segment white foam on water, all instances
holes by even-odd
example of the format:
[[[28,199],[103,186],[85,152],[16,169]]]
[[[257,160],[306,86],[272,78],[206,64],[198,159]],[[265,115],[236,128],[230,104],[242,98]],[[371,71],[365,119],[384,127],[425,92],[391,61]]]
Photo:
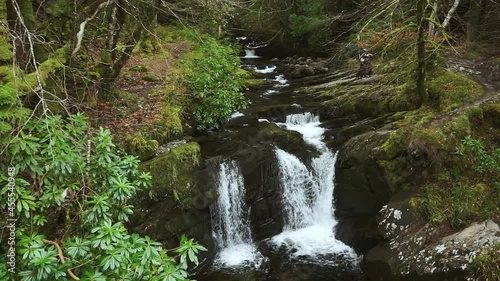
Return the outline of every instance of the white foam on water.
[[[292,256],[296,257],[307,256],[319,263],[328,263],[329,261],[322,258],[326,255],[341,255],[354,262],[358,260],[355,251],[339,240],[335,239],[334,227],[337,223],[334,214],[333,196],[334,192],[335,164],[338,157],[322,141],[324,129],[320,127],[319,117],[310,113],[288,115],[285,123],[280,123],[290,130],[296,131],[302,134],[305,141],[315,146],[321,155],[312,159],[310,168],[295,156],[278,148],[275,151],[278,161],[280,172],[280,180],[283,191],[282,200],[285,223],[282,233],[271,238],[273,244],[293,249]]]
[[[253,244],[241,244],[228,247],[219,252],[214,263],[219,267],[234,267],[245,266],[259,268],[265,258],[263,256],[256,248]]]
[[[213,230],[214,228],[213,236],[219,249],[219,251],[214,262],[215,266],[224,267],[246,266],[260,264],[263,258],[254,245],[252,239],[246,204],[244,200],[245,193],[244,182],[240,169],[236,161],[222,162],[219,167],[219,183],[217,191],[217,203],[212,220]]]
[[[256,58],[260,58],[260,56],[257,56],[255,50],[253,49],[245,49],[245,56],[241,58],[244,58],[251,59]]]
[[[285,123],[278,123],[278,125],[284,125],[289,130],[296,131],[302,134],[305,141],[308,143],[313,145],[319,149],[325,146],[322,140],[325,129],[320,126],[320,122],[319,117],[311,113],[307,112],[306,113],[287,115]]]
[[[267,73],[271,73],[275,71],[276,70],[276,66],[270,66],[272,67],[266,66],[265,69],[259,69],[256,67],[254,67],[254,71],[258,73],[266,74]]]
[[[281,74],[276,76],[275,77],[274,82],[278,82],[273,86],[276,88],[281,88],[289,86],[288,80],[283,77],[285,76]]]
[[[239,117],[244,116],[244,114],[240,112],[234,112],[230,117],[230,119],[234,119]]]
[[[268,90],[262,94],[264,95],[268,95],[276,93],[278,93],[278,91],[276,90]]]
[[[292,254],[292,257],[299,257],[303,256],[318,257],[318,262],[326,262],[322,259],[318,256],[323,256],[333,254],[343,255],[353,260],[358,258],[352,249],[341,241],[335,239],[331,226],[317,224],[295,230],[286,230],[272,238],[272,242],[277,245],[284,245],[295,250]]]
[[[276,75],[274,81],[275,81],[281,84],[287,84],[288,80],[283,77],[285,76],[281,74],[277,76]]]
[[[269,123],[271,122],[267,119],[258,119],[259,122],[265,122]]]

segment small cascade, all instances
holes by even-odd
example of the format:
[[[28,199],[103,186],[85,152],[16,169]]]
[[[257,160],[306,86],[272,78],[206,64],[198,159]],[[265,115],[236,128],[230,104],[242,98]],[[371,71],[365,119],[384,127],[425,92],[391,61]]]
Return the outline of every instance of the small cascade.
[[[289,86],[288,81],[284,76],[285,75],[281,74],[274,77],[276,78],[272,81],[276,83],[274,86],[276,88],[281,88]]]
[[[251,59],[256,58],[260,58],[260,57],[256,55],[256,50],[254,49],[247,49],[249,48],[245,49],[245,56],[243,58]]]
[[[304,113],[288,115],[285,123],[279,123],[279,125],[284,125],[289,130],[296,131],[302,134],[304,139],[307,143],[311,144],[316,147],[319,151],[323,151],[327,149],[325,145],[322,140],[324,131],[324,128],[320,127],[320,122],[319,117],[309,112]]]
[[[245,195],[244,182],[238,165],[235,161],[220,163],[217,207],[213,216],[214,236],[217,245],[220,250],[215,262],[216,266],[223,267],[248,266],[253,266],[258,267],[263,258],[254,245],[252,241],[250,226],[248,219],[247,208],[243,196]]]
[[[282,233],[272,238],[273,242],[278,245],[284,245],[294,249],[293,256],[310,256],[313,260],[323,263],[330,262],[319,257],[327,255],[341,255],[353,260],[358,259],[355,253],[351,248],[335,238],[334,228],[337,223],[334,217],[333,195],[334,189],[335,166],[337,155],[331,152],[322,140],[324,129],[320,127],[319,117],[310,113],[288,115],[284,125],[290,130],[298,131],[302,134],[305,141],[315,146],[322,154],[312,160],[310,169],[296,157],[280,149],[275,149],[280,169],[280,178],[283,191],[282,200],[285,216],[285,225]]]
[[[272,67],[267,66],[266,65],[264,69],[260,69],[256,67],[253,67],[254,71],[257,73],[265,74],[274,72],[275,71],[277,67],[275,66],[270,66]]]
[[[276,149],[276,153],[280,170],[280,181],[282,182],[283,192],[283,205],[285,220],[285,231],[292,231],[312,224],[313,214],[309,192],[314,190],[314,180],[305,165],[296,157],[280,149]]]

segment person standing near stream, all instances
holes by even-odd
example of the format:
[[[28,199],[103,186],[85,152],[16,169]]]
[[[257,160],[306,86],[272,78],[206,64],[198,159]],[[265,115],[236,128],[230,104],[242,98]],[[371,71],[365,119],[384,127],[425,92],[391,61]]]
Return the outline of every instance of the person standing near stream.
[[[357,78],[360,79],[365,77],[370,77],[372,73],[371,58],[372,60],[373,54],[369,53],[368,50],[363,48],[362,50],[361,48],[359,55],[360,67],[357,74]]]

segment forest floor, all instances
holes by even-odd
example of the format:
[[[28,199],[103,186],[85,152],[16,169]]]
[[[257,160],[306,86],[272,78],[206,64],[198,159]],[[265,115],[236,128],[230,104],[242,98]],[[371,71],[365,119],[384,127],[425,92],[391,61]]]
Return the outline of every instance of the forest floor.
[[[175,81],[178,75],[176,67],[176,60],[189,49],[189,43],[185,42],[177,42],[164,44],[160,46],[161,50],[150,54],[138,51],[133,54],[124,67],[115,84],[117,92],[115,98],[111,100],[98,99],[94,114],[98,117],[100,126],[110,130],[114,136],[121,137],[132,134],[140,128],[160,119],[162,106],[165,98],[161,91],[175,86]]]

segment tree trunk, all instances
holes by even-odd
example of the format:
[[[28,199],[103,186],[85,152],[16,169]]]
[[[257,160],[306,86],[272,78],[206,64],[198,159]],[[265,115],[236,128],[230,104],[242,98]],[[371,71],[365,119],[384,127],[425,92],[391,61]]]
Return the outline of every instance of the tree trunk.
[[[436,32],[435,31],[435,23],[432,21],[437,21],[438,5],[438,1],[436,0],[434,0],[432,7],[432,12],[430,18],[428,30],[428,40],[434,40]]]
[[[470,3],[469,9],[467,13],[467,43],[472,43],[477,40],[478,34],[478,30],[481,19],[482,5],[482,0],[471,0]]]
[[[426,66],[425,37],[425,16],[426,0],[417,0],[416,4],[417,6],[417,12],[416,16],[417,22],[417,37],[418,35],[417,44],[417,59],[418,63],[417,68],[417,82],[416,80],[417,92],[422,106],[428,102],[428,96],[425,87]]]

